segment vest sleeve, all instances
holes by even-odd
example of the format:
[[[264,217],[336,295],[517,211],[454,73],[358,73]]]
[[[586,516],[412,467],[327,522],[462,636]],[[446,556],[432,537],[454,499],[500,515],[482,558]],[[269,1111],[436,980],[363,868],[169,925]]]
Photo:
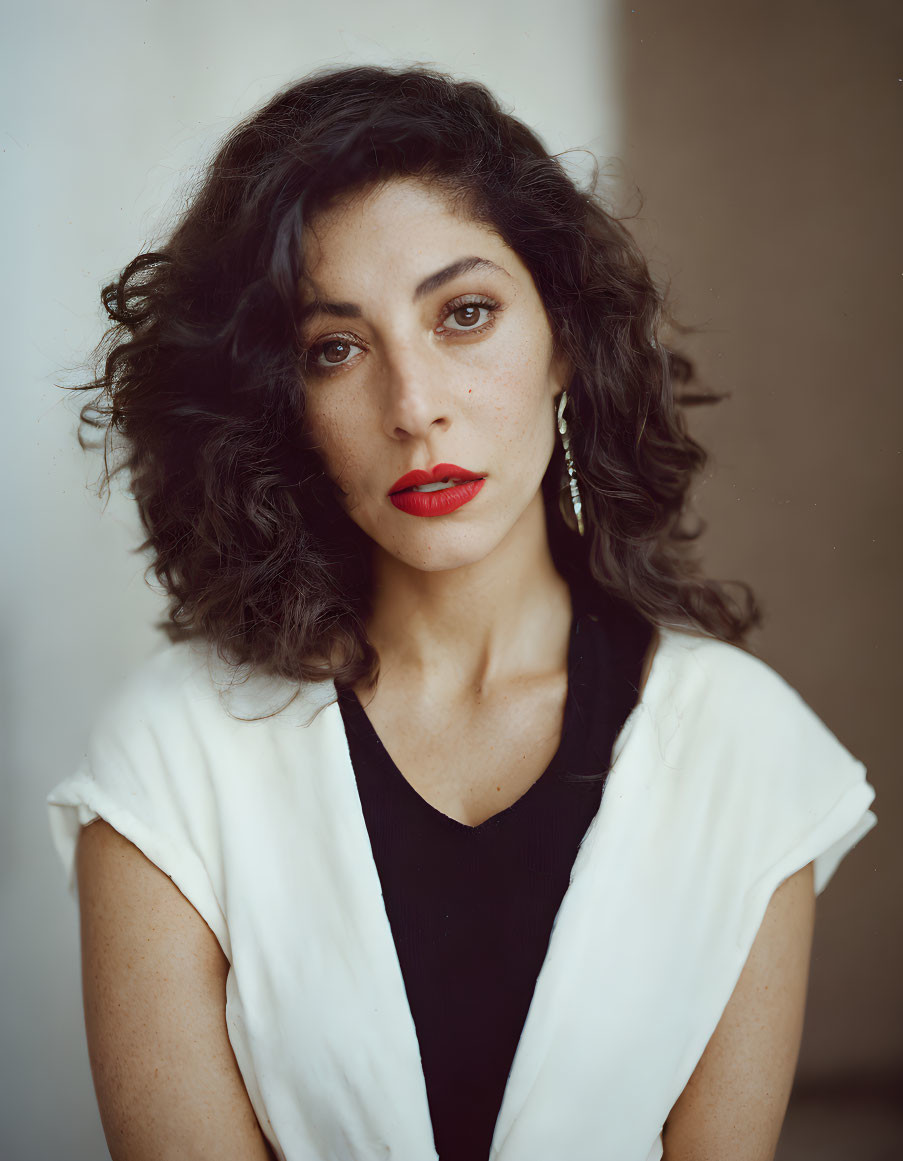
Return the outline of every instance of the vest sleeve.
[[[763,788],[749,808],[758,812],[759,848],[752,861],[747,906],[756,915],[763,913],[775,888],[798,869],[812,862],[815,893],[822,893],[843,859],[877,822],[871,806],[876,793],[867,780],[865,766],[839,740],[793,687],[765,666],[752,686],[755,694],[751,727],[755,740],[752,747]]]
[[[208,924],[231,962],[228,931],[216,876],[217,850],[216,805],[207,761],[193,727],[190,700],[185,692],[190,684],[187,648],[171,646],[138,669],[103,707],[88,736],[86,751],[74,770],[46,796],[51,835],[71,893],[76,896],[75,852],[79,830],[98,818],[104,819],[170,878]]]
[[[690,666],[691,682],[698,682],[689,732],[696,753],[684,755],[683,766],[694,770],[693,814],[708,831],[725,887],[743,899],[739,936],[742,943],[757,928],[773,892],[786,878],[812,862],[816,894],[824,890],[844,857],[877,822],[870,807],[876,793],[866,778],[866,769],[787,681],[760,659],[723,643],[713,643],[696,651],[696,667]]]

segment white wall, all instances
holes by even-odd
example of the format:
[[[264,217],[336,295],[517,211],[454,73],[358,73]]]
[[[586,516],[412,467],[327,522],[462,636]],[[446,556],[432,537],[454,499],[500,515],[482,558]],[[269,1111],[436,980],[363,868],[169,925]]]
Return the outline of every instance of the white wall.
[[[143,561],[130,553],[140,536],[128,499],[116,492],[105,512],[87,487],[100,470],[96,456],[82,453],[74,440],[77,399],[54,385],[82,381],[76,368],[103,331],[98,288],[160,233],[167,208],[224,131],[283,84],[323,64],[421,62],[485,81],[557,150],[582,145],[605,157],[618,151],[613,0],[495,0],[476,5],[405,0],[348,0],[342,5],[280,0],[238,4],[232,0],[34,0],[4,18],[2,187],[4,203],[3,357],[3,569],[0,610],[0,706],[4,791],[0,816],[0,1035],[4,1063],[0,1097],[0,1154],[11,1161],[94,1161],[107,1155],[93,1094],[83,1033],[76,910],[51,847],[43,795],[75,765],[89,724],[106,694],[158,641],[150,625],[164,604],[142,581]]]

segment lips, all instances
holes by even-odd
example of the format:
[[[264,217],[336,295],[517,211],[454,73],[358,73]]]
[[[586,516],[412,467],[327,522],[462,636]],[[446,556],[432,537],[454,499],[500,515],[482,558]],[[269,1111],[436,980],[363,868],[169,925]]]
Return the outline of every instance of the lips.
[[[479,473],[475,473],[452,464],[442,463],[428,470],[419,469],[408,472],[397,480],[389,490],[389,495],[414,487],[451,480],[457,483],[484,478]]]
[[[397,509],[413,516],[437,516],[450,513],[473,499],[483,487],[485,477],[453,464],[439,464],[428,470],[415,470],[407,473],[398,479],[389,490],[388,498]],[[433,484],[447,484],[447,486],[423,491],[415,490]]]

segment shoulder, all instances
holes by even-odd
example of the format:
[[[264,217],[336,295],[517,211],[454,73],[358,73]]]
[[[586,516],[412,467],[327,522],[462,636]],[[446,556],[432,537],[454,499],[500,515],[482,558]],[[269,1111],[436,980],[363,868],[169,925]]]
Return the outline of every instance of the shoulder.
[[[281,724],[311,720],[322,707],[335,697],[332,682],[298,684],[254,671],[248,667],[229,664],[206,641],[185,641],[163,646],[135,666],[100,707],[94,724],[93,737],[112,731],[117,736],[126,733],[134,739],[136,729],[166,736],[181,726],[228,736],[247,723],[268,721]]]
[[[177,714],[182,707],[212,699],[216,689],[208,677],[209,651],[192,642],[182,642],[161,647],[133,666],[100,705],[97,716],[97,723],[109,724],[124,717],[132,724],[150,718]]]
[[[334,691],[330,683],[302,686],[239,670],[223,663],[206,643],[184,642],[166,645],[136,666],[103,703],[88,728],[85,749],[77,768],[47,796],[56,831],[70,839],[78,825],[99,814],[132,840],[140,828],[144,840],[153,831],[157,844],[190,845],[214,851],[224,812],[244,810],[248,795],[265,787],[272,792],[313,753],[316,732],[297,728],[310,723]],[[136,842],[147,853],[148,841]]]
[[[764,745],[803,734],[809,741],[836,739],[798,690],[764,660],[740,647],[718,639],[669,628],[660,631],[660,641],[650,677],[655,674],[655,694],[659,711],[678,713],[689,729],[691,722],[708,731],[710,737],[742,737],[750,743],[758,739]]]
[[[783,749],[796,760],[806,751],[835,758],[851,756],[795,687],[763,660],[741,648],[718,639],[669,628],[662,631],[647,690],[654,712],[664,719],[670,715],[680,721],[685,739],[695,732],[711,746],[723,740],[730,744],[740,742],[758,756],[769,752],[774,760]]]
[[[721,690],[728,696],[742,690],[761,696],[801,698],[799,694],[777,671],[756,655],[741,647],[710,636],[670,627],[659,630],[660,639],[659,648],[663,666],[679,676],[683,683],[692,682],[695,687],[711,693]]]

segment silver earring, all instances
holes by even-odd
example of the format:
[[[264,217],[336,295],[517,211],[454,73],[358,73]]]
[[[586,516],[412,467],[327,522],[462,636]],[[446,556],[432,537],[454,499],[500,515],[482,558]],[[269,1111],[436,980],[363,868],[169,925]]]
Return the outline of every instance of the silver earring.
[[[557,412],[557,426],[561,437],[569,483],[570,498],[578,533],[584,536],[585,529],[582,511],[583,507],[577,481],[573,456],[570,449],[570,440],[568,434],[568,426],[564,414],[568,400],[566,388],[561,394]]]

